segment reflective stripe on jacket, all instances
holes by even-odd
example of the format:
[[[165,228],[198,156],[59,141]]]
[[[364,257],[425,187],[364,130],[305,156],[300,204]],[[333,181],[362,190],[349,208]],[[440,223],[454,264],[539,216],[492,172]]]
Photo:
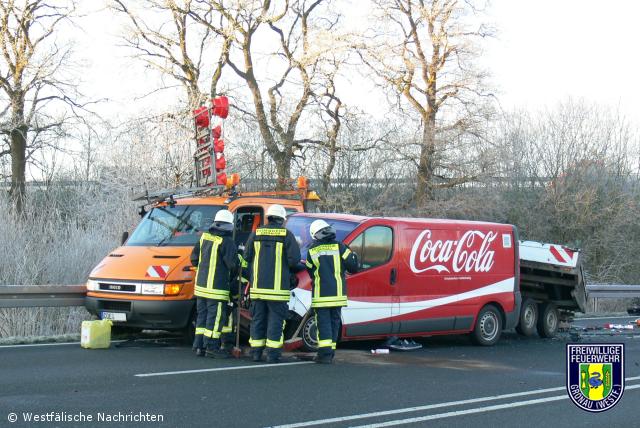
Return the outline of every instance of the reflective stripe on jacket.
[[[203,233],[199,241],[193,249],[191,258],[193,264],[197,267],[194,291],[195,296],[225,301],[229,301],[230,290],[231,286],[234,282],[232,276],[238,265],[238,259],[236,255],[235,245],[232,238],[229,233],[221,232],[211,229],[207,232]]]
[[[292,233],[283,227],[272,225],[267,225],[257,229],[248,239],[246,246],[244,258],[249,273],[250,289],[250,298],[259,300],[288,301],[290,297],[291,270],[297,266],[301,258],[299,246]]]
[[[344,244],[333,240],[326,240],[320,241],[314,240],[307,253],[306,266],[312,281],[312,308],[347,306],[347,294],[345,270],[353,273],[357,272],[357,259],[354,253]]]

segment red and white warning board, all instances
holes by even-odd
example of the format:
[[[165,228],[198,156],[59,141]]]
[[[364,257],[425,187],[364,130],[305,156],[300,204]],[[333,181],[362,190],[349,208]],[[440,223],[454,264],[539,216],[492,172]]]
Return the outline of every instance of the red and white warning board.
[[[171,266],[165,265],[152,265],[154,266],[149,266],[144,277],[149,278],[164,279],[168,274],[170,267]]]
[[[533,241],[520,241],[519,250],[520,259],[535,262],[544,263],[573,268],[577,266],[579,255],[578,251],[561,245],[549,244],[545,244]]]

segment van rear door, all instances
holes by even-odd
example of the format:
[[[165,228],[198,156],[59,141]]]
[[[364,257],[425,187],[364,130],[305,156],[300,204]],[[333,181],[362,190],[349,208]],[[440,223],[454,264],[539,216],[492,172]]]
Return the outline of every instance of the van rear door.
[[[348,288],[349,304],[342,312],[345,337],[356,337],[386,335],[392,333],[393,328],[391,319],[394,300],[394,289],[397,276],[397,268],[394,255],[395,235],[393,229],[387,225],[368,222],[352,233],[350,239],[345,240],[350,248],[358,255],[359,265],[359,272],[348,276],[347,282]]]

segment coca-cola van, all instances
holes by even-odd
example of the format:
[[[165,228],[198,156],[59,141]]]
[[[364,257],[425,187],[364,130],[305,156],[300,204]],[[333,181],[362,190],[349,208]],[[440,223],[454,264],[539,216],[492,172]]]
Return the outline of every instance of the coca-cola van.
[[[541,337],[555,334],[559,318],[558,306],[544,297],[544,290],[535,298],[522,296],[520,284],[519,242],[516,229],[513,225],[484,222],[403,218],[377,218],[352,215],[299,213],[288,217],[287,228],[293,232],[300,244],[304,259],[311,240],[308,227],[316,218],[323,218],[335,228],[338,239],[343,241],[358,255],[360,272],[347,276],[348,306],[342,310],[341,340],[377,339],[391,336],[408,337],[469,333],[474,342],[481,345],[493,345],[498,341],[503,330],[519,326],[519,331],[528,336],[537,329]],[[290,308],[298,322],[291,323],[297,329],[288,332],[288,336],[300,335],[307,350],[316,347],[315,318],[309,315],[311,297],[311,279],[304,271],[299,276],[299,286],[292,293]],[[570,276],[570,266],[553,267],[554,277]],[[576,309],[575,300],[565,296],[562,290],[555,295],[565,300],[566,309]]]

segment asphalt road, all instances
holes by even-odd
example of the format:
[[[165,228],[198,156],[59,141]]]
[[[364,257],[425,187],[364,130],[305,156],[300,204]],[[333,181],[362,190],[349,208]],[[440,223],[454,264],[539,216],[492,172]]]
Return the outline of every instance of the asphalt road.
[[[347,427],[351,426],[518,427],[534,426],[563,427],[640,427],[640,339],[633,336],[587,331],[581,342],[623,342],[626,348],[626,391],[616,407],[601,414],[586,413],[571,403],[565,391],[565,344],[572,340],[567,336],[550,340],[523,337],[507,332],[497,346],[486,348],[473,346],[465,336],[423,339],[424,348],[414,352],[372,356],[369,351],[376,343],[362,342],[343,346],[338,352],[336,364],[327,366],[291,359],[292,364],[272,366],[252,363],[248,360],[215,360],[194,357],[189,348],[169,339],[159,346],[146,341],[104,350],[83,350],[77,344],[37,346],[0,347],[0,426],[98,426],[223,427],[316,426]],[[123,417],[140,414],[162,415],[162,421],[101,421],[111,415]],[[43,422],[24,422],[29,413],[51,419]],[[601,325],[608,320],[580,320],[577,325]],[[54,422],[56,417],[83,418],[83,422]],[[13,412],[18,420],[14,423],[8,422]]]

